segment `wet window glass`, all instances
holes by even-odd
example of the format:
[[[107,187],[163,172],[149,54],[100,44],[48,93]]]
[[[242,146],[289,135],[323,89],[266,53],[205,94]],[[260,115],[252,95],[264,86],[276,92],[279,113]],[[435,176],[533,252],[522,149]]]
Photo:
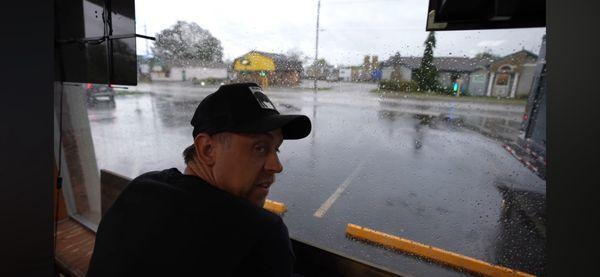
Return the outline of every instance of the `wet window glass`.
[[[283,142],[279,155],[283,168],[267,198],[287,206],[283,216],[291,237],[398,272],[416,276],[460,276],[463,272],[345,235],[349,223],[520,271],[538,275],[546,273],[545,166],[545,28],[436,32],[425,32],[427,1],[340,0],[306,1],[197,1],[136,1],[136,33],[156,37],[156,41],[136,39],[138,86],[63,83],[63,131],[67,202],[70,212],[96,225],[100,220],[105,199],[117,196],[119,190],[101,185],[99,172],[102,168],[132,179],[148,171],[185,167],[182,151],[192,143],[191,118],[198,103],[224,83],[257,82],[281,114],[305,114],[312,119],[313,129],[307,138]]]

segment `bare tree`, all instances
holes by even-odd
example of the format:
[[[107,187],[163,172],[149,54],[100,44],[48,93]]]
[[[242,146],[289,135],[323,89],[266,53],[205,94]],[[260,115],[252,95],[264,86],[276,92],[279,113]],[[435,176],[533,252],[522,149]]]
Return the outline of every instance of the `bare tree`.
[[[161,31],[156,37],[156,41],[153,49],[153,54],[167,64],[177,66],[222,62],[223,53],[223,49],[219,40],[211,35],[209,31],[202,28],[194,22],[177,21],[176,24],[169,28]]]

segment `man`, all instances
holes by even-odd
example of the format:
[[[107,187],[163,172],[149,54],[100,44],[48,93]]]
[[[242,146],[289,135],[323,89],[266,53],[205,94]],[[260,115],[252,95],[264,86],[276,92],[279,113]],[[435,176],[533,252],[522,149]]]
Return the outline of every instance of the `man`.
[[[310,119],[303,115],[281,115],[259,86],[253,83],[222,85],[216,92],[209,95],[199,104],[192,119],[194,143],[183,151],[186,167],[183,174],[175,168],[143,174],[130,183],[103,217],[98,229],[94,251],[87,276],[144,276],[151,275],[174,276],[237,276],[242,275],[291,276],[294,258],[287,229],[280,217],[262,208],[270,187],[275,182],[275,175],[283,170],[278,157],[278,150],[284,139],[299,139],[307,136],[311,129]]]

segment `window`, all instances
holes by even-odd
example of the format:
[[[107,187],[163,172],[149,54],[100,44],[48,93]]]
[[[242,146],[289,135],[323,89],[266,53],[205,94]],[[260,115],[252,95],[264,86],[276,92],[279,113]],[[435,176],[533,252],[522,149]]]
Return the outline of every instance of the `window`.
[[[460,275],[456,271],[374,245],[345,238],[345,227],[351,223],[503,266],[534,274],[545,273],[544,243],[545,239],[545,156],[529,152],[522,123],[534,79],[516,76],[534,76],[546,28],[439,32],[425,32],[427,1],[323,0],[317,14],[317,1],[224,1],[196,2],[172,0],[167,6],[162,2],[137,1],[136,6],[137,33],[158,37],[156,42],[137,39],[139,82],[135,87],[114,86],[114,96],[87,101],[85,85],[65,84],[64,147],[69,187],[65,191],[72,213],[97,224],[101,217],[102,195],[98,171],[103,168],[131,178],[146,172],[174,167],[184,170],[181,152],[192,143],[191,116],[200,101],[224,83],[250,81],[259,83],[281,113],[302,113],[312,118],[313,132],[305,139],[285,142],[279,150],[284,169],[267,198],[288,206],[283,218],[292,237],[400,272],[418,276]],[[510,60],[515,69],[495,65],[502,60]],[[509,86],[498,99],[497,86]],[[460,72],[460,86],[454,86],[456,74]]]
[[[503,73],[498,75],[496,81],[496,85],[504,86],[508,85],[508,83],[510,76],[511,75]]]

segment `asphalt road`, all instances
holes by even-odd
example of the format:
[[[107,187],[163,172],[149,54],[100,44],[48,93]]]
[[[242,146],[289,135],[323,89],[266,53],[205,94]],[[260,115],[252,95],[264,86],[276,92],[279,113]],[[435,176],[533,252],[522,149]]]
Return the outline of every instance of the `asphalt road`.
[[[348,239],[344,233],[346,224],[353,223],[490,262],[536,274],[544,274],[543,237],[527,220],[507,213],[507,205],[512,206],[514,201],[506,201],[500,187],[541,197],[541,201],[531,203],[540,210],[545,202],[545,183],[502,148],[501,141],[515,139],[523,110],[522,106],[391,99],[369,92],[375,85],[341,83],[315,94],[309,88],[283,89],[273,88],[265,91],[282,113],[302,113],[312,118],[314,131],[305,139],[285,142],[279,150],[284,169],[271,189],[269,199],[285,203],[288,208],[284,218],[292,237],[386,267],[403,274],[418,276],[460,276],[464,274],[417,258]],[[148,171],[174,167],[184,170],[181,151],[192,142],[190,119],[197,104],[215,88],[200,88],[178,84],[157,84],[137,87],[140,93],[116,96],[116,106],[100,104],[88,109],[98,166],[133,178]],[[521,196],[520,207],[529,200]]]

